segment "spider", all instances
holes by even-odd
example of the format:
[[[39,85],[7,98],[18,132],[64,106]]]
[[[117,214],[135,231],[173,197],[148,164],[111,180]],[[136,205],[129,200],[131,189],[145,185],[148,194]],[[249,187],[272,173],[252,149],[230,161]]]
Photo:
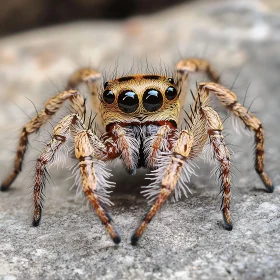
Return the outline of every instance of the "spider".
[[[33,226],[38,226],[42,215],[43,199],[43,193],[47,172],[46,166],[53,162],[57,153],[65,144],[69,137],[73,139],[75,155],[78,161],[78,172],[80,173],[82,190],[94,208],[99,218],[106,228],[114,243],[118,244],[122,240],[108,212],[106,205],[110,204],[108,188],[113,185],[108,179],[111,174],[105,166],[107,162],[117,159],[121,159],[128,173],[132,175],[136,173],[137,168],[144,167],[151,171],[151,184],[145,187],[144,193],[153,204],[146,213],[131,237],[131,244],[135,245],[152,219],[167,199],[174,193],[176,200],[188,190],[187,183],[195,168],[193,160],[202,154],[207,142],[220,171],[219,178],[221,182],[222,202],[221,207],[225,229],[232,230],[232,220],[230,212],[231,188],[231,169],[230,154],[222,134],[223,125],[217,112],[209,106],[210,94],[214,94],[225,107],[232,112],[234,116],[242,120],[246,127],[255,133],[255,169],[268,191],[273,193],[274,187],[271,180],[264,170],[264,131],[260,121],[238,102],[236,95],[230,90],[219,84],[219,77],[216,72],[206,60],[194,58],[182,59],[177,63],[173,77],[151,73],[117,77],[104,83],[103,87],[99,86],[102,76],[97,70],[86,68],[76,71],[69,79],[67,90],[59,93],[47,101],[43,110],[22,128],[13,170],[0,187],[2,191],[7,191],[20,172],[27,147],[29,135],[35,132],[55,114],[63,105],[66,100],[70,100],[71,108],[71,113],[63,118],[54,129],[52,137],[37,158],[33,191],[34,207]],[[190,107],[189,114],[185,109],[185,126],[183,130],[178,129],[179,115],[181,110],[180,95],[184,89],[190,73],[194,73],[199,71],[205,72],[212,82],[203,82],[197,85],[196,94],[192,93],[194,101]],[[95,111],[99,110],[101,119],[106,131],[99,138],[92,127],[93,119],[86,116],[86,101],[76,89],[80,83],[86,83],[93,98],[93,107]]]

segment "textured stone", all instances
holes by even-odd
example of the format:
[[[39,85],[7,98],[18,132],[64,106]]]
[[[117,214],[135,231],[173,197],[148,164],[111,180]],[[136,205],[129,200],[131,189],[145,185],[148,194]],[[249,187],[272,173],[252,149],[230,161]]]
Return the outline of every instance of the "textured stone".
[[[130,177],[117,167],[113,168],[117,185],[112,199],[115,204],[111,210],[115,222],[121,231],[123,240],[119,246],[115,246],[94,214],[81,199],[75,197],[75,189],[69,190],[72,180],[65,180],[72,174],[66,169],[49,171],[56,188],[51,183],[47,186],[45,207],[41,226],[37,228],[30,227],[30,213],[32,206],[28,170],[32,173],[37,152],[44,145],[35,141],[39,137],[32,137],[23,172],[15,182],[10,192],[0,194],[0,278],[5,279],[227,279],[280,279],[279,244],[280,191],[277,186],[274,195],[266,193],[253,168],[253,137],[238,135],[232,131],[231,123],[229,118],[225,123],[226,131],[231,134],[227,139],[235,153],[235,182],[232,207],[235,228],[230,232],[224,230],[221,221],[219,188],[209,174],[212,168],[202,163],[197,171],[199,177],[193,177],[191,187],[193,194],[177,203],[165,205],[151,223],[137,247],[129,245],[129,238],[143,214],[147,204],[139,193],[141,185],[146,185],[144,169]],[[160,58],[170,69],[180,56],[196,56],[208,58],[222,75],[222,82],[236,92],[242,104],[248,87],[245,103],[247,108],[257,96],[251,108],[263,122],[266,133],[266,168],[278,187],[280,180],[279,167],[280,157],[279,144],[280,128],[278,124],[280,117],[279,105],[280,37],[280,21],[278,1],[198,1],[180,6],[155,15],[132,18],[118,22],[84,22],[33,31],[0,40],[0,77],[1,89],[0,99],[1,158],[0,179],[4,177],[11,168],[18,135],[21,127],[35,111],[30,99],[40,111],[46,99],[64,87],[68,76],[78,67],[86,65],[96,66],[111,76],[118,56],[118,70],[121,75],[123,67],[130,66],[133,56],[138,59],[143,56],[141,68],[145,69],[145,55],[147,54],[150,67],[159,67]],[[39,139],[45,141],[49,137],[46,130],[51,131],[50,125],[41,131]],[[66,113],[58,113],[57,119]]]

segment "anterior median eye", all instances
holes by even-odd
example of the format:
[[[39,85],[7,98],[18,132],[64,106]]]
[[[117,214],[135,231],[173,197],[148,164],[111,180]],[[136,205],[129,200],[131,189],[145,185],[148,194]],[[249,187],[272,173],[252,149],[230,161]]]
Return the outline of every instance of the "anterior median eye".
[[[148,111],[152,112],[156,111],[161,107],[163,103],[163,99],[162,95],[158,90],[154,89],[149,89],[147,90],[146,90],[143,96],[143,107]]]
[[[103,99],[106,103],[111,104],[114,102],[115,98],[115,97],[114,93],[110,90],[105,90],[103,94]]]
[[[128,90],[121,93],[118,98],[118,103],[120,110],[126,113],[131,113],[136,111],[139,105],[139,100],[137,95],[135,92]]]
[[[167,88],[165,95],[168,100],[173,100],[177,95],[177,90],[173,87],[171,86]]]

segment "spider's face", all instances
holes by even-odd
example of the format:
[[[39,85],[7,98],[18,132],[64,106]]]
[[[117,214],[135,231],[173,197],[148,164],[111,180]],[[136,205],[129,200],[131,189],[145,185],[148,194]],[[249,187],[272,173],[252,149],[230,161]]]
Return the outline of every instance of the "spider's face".
[[[136,124],[154,123],[166,121],[170,121],[176,125],[178,120],[179,110],[179,91],[178,87],[172,78],[158,75],[135,75],[131,76],[126,76],[104,83],[104,90],[101,96],[101,112],[104,124],[107,128],[109,124],[117,123],[121,123],[125,125]]]

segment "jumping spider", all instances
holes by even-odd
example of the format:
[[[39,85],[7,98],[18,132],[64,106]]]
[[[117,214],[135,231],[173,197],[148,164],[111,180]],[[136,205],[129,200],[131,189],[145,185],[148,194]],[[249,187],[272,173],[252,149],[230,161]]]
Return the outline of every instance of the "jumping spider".
[[[231,188],[230,154],[222,135],[223,125],[217,112],[209,106],[210,93],[214,94],[225,107],[232,112],[235,117],[240,118],[248,129],[255,133],[255,169],[268,191],[272,193],[274,188],[272,182],[264,170],[264,132],[261,122],[237,101],[236,95],[230,90],[219,84],[219,78],[217,74],[207,61],[193,58],[181,60],[176,66],[174,78],[153,74],[141,74],[119,77],[104,83],[104,88],[100,93],[99,86],[101,74],[93,69],[82,69],[76,72],[70,77],[67,90],[59,93],[47,101],[43,110],[24,126],[21,133],[13,171],[2,184],[1,190],[6,192],[20,172],[27,146],[28,136],[35,132],[55,114],[63,105],[64,101],[69,100],[72,108],[72,113],[63,118],[54,129],[52,137],[38,157],[36,164],[36,170],[34,184],[34,205],[33,226],[38,226],[40,221],[42,212],[43,193],[46,175],[46,166],[54,160],[56,153],[63,145],[69,137],[73,137],[75,155],[79,162],[79,170],[81,177],[82,189],[115,243],[119,243],[121,239],[119,233],[113,225],[112,220],[106,209],[105,204],[110,204],[107,188],[112,185],[107,179],[110,174],[104,167],[106,162],[120,158],[129,174],[134,174],[137,168],[142,167],[149,168],[154,176],[151,184],[145,189],[146,196],[152,200],[152,205],[131,237],[131,243],[135,245],[154,216],[171,194],[175,192],[175,198],[186,192],[187,187],[185,183],[193,172],[194,166],[191,161],[199,156],[209,140],[211,149],[220,171],[222,198],[222,210],[225,227],[228,231],[232,229],[232,221],[230,212]],[[178,129],[179,114],[181,110],[179,96],[190,73],[198,71],[205,72],[213,82],[200,83],[197,87],[197,93],[193,95],[194,101],[185,120],[186,125],[184,130]],[[106,132],[101,137],[97,136],[92,128],[92,123],[86,115],[85,100],[75,88],[82,82],[87,84],[93,99],[93,108],[99,111]]]

